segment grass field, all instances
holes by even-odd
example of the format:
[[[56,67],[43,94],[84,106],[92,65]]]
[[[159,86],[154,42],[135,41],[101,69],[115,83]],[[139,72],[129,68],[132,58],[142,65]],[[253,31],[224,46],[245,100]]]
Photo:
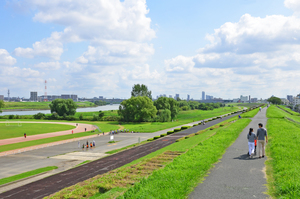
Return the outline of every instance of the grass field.
[[[49,104],[52,102],[5,102],[5,107],[1,110],[19,109],[24,109],[41,110],[45,110],[50,109],[49,106]],[[78,107],[92,107],[96,106],[94,103],[90,102],[74,102],[76,103]]]
[[[237,107],[223,107],[225,108],[220,108],[208,111],[198,110],[180,111],[176,119],[172,122],[153,122],[133,123],[124,123],[120,124],[126,129],[129,129],[130,131],[141,132],[154,132],[159,131],[165,129],[171,128],[182,125],[187,124],[192,122],[210,118],[225,114],[239,110]]]
[[[268,116],[273,116],[273,118],[269,119],[267,124],[268,134],[269,141],[267,147],[267,151],[268,159],[266,163],[267,167],[268,183],[268,189],[269,194],[275,198],[300,198],[300,134],[299,136],[300,129],[300,125],[296,123],[290,121],[286,119],[280,119],[281,116],[285,114],[285,112],[279,109],[274,106],[270,106],[274,108],[269,110]],[[275,117],[275,113],[279,113],[278,118]]]
[[[240,133],[249,123],[250,119],[243,119],[230,124],[228,121],[224,121],[225,126],[201,132],[203,133],[175,143],[148,155],[132,162],[118,169],[85,181],[56,193],[52,198],[95,198],[93,199],[111,198],[184,198],[188,195],[207,173],[212,166],[222,155],[230,144],[237,138]],[[166,167],[161,167],[154,170],[144,164],[149,163],[154,160],[163,159],[163,154],[169,151],[178,152],[187,152],[175,158],[173,161],[167,163],[161,162]],[[99,188],[106,190],[105,193],[99,193]],[[228,120],[233,120],[232,118]]]
[[[30,171],[16,175],[9,177],[0,179],[0,185],[1,185],[12,182],[22,179],[32,176],[49,171],[59,168],[55,166],[50,166],[48,167],[41,168],[34,170]]]
[[[14,123],[10,123],[11,126],[7,126],[7,124],[5,123],[0,123],[0,139],[7,139],[9,138],[22,137],[26,132],[27,136],[54,132],[68,130],[74,129],[76,127],[74,126],[62,124],[53,124],[39,123],[41,124],[33,123],[21,123],[20,122],[21,126],[16,126],[19,124]]]

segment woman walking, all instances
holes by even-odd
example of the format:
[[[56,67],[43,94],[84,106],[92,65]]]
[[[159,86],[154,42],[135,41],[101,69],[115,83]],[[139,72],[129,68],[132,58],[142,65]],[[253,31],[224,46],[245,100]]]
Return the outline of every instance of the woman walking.
[[[249,150],[248,154],[251,158],[252,156],[252,155],[254,152],[254,141],[256,138],[256,136],[253,132],[253,128],[250,128],[249,130],[249,134],[247,134],[248,144]]]

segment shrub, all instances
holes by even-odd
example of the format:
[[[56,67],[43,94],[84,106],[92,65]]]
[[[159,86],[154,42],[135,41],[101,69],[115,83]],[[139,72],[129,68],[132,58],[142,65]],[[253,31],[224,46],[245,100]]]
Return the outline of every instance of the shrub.
[[[225,124],[220,124],[220,127],[223,127],[224,125]]]
[[[183,137],[176,140],[176,142],[177,142],[181,141],[185,139],[185,137]]]
[[[153,139],[155,140],[156,139],[160,138],[160,136],[155,136]]]
[[[147,141],[153,141],[154,139],[155,138],[151,138],[147,139]]]
[[[45,114],[41,113],[36,113],[38,114],[33,115],[34,119],[44,119],[45,118]]]
[[[181,128],[178,128],[174,129],[174,132],[178,132],[181,131]]]
[[[167,135],[173,134],[174,133],[174,129],[173,131],[169,131],[168,130]]]
[[[197,126],[199,124],[194,124],[193,127]]]
[[[79,119],[79,120],[83,120],[83,114],[80,114]]]
[[[14,115],[9,115],[9,119],[14,119]]]
[[[161,134],[160,137],[168,136],[167,135],[167,134]]]
[[[190,128],[190,126],[182,126],[181,129],[182,130]]]

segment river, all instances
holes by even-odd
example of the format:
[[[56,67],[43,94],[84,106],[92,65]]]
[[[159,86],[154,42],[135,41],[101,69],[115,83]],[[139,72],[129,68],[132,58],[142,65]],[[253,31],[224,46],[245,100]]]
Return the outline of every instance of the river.
[[[112,104],[114,105],[109,105],[94,107],[81,108],[77,108],[76,112],[94,112],[98,111],[117,110],[119,109],[119,104]],[[51,113],[50,110],[34,110],[32,111],[14,111],[4,112],[0,113],[0,116],[9,115],[34,115],[38,113],[50,114]]]

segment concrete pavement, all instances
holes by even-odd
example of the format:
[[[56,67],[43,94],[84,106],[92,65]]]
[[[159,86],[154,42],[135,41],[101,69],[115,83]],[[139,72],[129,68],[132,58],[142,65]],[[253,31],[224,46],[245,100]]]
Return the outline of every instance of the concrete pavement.
[[[247,134],[249,133],[249,128],[254,128],[255,134],[258,127],[258,123],[262,123],[265,127],[267,122],[266,113],[266,107],[253,118],[251,123],[246,127],[237,139],[234,144],[231,145],[223,156],[219,163],[218,162],[203,182],[198,185],[190,195],[188,199],[210,199],[214,198],[231,199],[240,198],[247,199],[260,198],[258,199],[269,198],[265,193],[267,189],[265,185],[267,183],[266,180],[265,167],[264,163],[267,158],[258,158],[258,154],[251,159],[247,156],[248,148]]]

